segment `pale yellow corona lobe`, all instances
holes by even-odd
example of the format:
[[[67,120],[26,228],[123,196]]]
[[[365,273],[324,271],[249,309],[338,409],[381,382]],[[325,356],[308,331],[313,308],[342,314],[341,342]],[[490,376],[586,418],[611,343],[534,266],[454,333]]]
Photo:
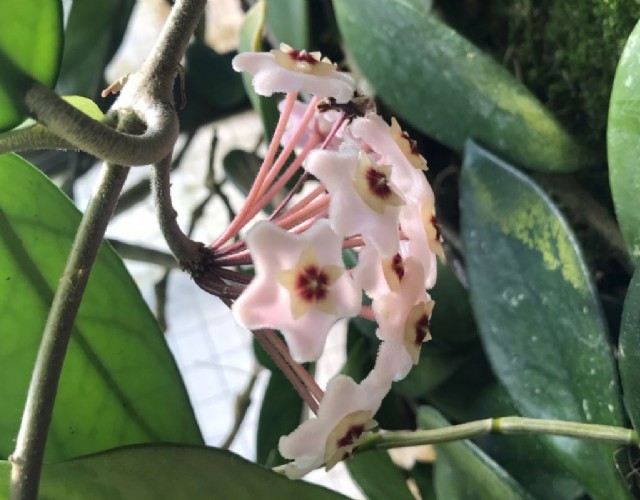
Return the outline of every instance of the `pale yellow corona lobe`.
[[[415,141],[411,139],[407,133],[402,130],[395,117],[392,117],[391,122],[391,135],[394,140],[404,155],[414,168],[422,170],[428,170],[427,162],[425,158],[417,151],[417,147]]]

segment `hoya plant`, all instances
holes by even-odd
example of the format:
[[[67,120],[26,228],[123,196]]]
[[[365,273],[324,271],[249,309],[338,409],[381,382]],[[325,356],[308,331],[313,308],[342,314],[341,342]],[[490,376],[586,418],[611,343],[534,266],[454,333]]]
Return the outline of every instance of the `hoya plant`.
[[[0,211],[0,492],[10,499],[61,498],[342,498],[338,493],[304,482],[307,473],[343,462],[365,498],[512,499],[635,498],[638,494],[640,402],[640,282],[633,272],[640,250],[638,205],[640,136],[640,7],[634,0],[532,3],[519,1],[476,3],[414,0],[263,0],[245,3],[238,50],[220,54],[207,45],[202,30],[206,0],[176,0],[150,55],[134,73],[104,83],[104,68],[122,41],[134,1],[73,0],[5,2],[0,23]],[[162,333],[163,311],[152,314],[120,259],[132,253],[190,275],[194,292],[223,303],[239,324],[254,334],[256,359],[272,373],[260,409],[255,464],[224,449],[205,446],[181,377]],[[263,125],[262,149],[229,151],[224,160],[225,181],[243,192],[243,203],[213,241],[195,241],[191,236],[198,213],[189,229],[179,226],[171,192],[171,173],[182,157],[175,145],[181,132],[188,141],[201,126],[252,108]],[[122,191],[131,168],[147,170],[158,223],[172,256],[108,242],[103,238],[111,217],[140,201],[149,191],[145,183]],[[314,368],[336,323],[347,324],[346,363],[323,387],[316,381]],[[67,195],[95,159],[101,173],[83,214]],[[413,449],[411,465],[394,463],[388,449]],[[205,204],[224,193],[211,174]],[[41,150],[58,151],[54,157],[35,156]],[[63,173],[62,187],[49,178]]]

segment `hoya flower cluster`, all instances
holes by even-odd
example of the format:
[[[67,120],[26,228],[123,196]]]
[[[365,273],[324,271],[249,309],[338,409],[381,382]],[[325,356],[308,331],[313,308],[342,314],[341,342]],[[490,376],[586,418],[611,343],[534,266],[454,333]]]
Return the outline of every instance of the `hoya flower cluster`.
[[[251,330],[278,329],[284,337],[291,357],[297,364],[319,359],[330,329],[337,320],[359,315],[377,323],[376,333],[381,343],[375,367],[361,383],[339,374],[330,381],[324,393],[315,391],[317,417],[306,421],[293,433],[280,439],[280,453],[293,461],[286,466],[289,477],[299,477],[324,464],[328,468],[350,455],[366,433],[375,427],[374,415],[394,381],[404,378],[418,360],[422,343],[430,339],[429,324],[434,305],[427,291],[436,281],[436,255],[443,256],[440,232],[435,216],[433,192],[425,177],[426,163],[413,142],[393,118],[390,124],[376,114],[370,100],[356,93],[354,80],[318,53],[295,50],[284,45],[268,53],[242,53],[233,60],[234,69],[252,74],[256,93],[267,96],[277,93],[286,93],[280,105],[281,116],[263,163],[245,204],[225,233],[212,244],[219,262],[229,264],[252,262],[256,275],[238,295],[232,308],[237,321]],[[248,231],[244,242],[227,242],[271,201],[301,167],[321,183],[306,196],[285,200],[266,221],[256,222]],[[350,269],[344,265],[343,250],[356,251],[359,263]],[[371,299],[371,306],[362,305],[363,292]],[[295,151],[295,159],[287,161]]]

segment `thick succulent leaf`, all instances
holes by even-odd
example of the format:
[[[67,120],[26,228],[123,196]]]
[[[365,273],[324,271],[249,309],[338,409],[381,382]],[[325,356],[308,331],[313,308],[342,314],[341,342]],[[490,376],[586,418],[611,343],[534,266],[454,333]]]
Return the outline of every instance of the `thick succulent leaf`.
[[[73,0],[66,25],[60,75],[57,84],[57,91],[62,94],[80,94],[91,98],[96,97],[103,83],[104,68],[119,47],[128,24],[135,0]]]
[[[334,0],[337,20],[348,50],[360,70],[383,100],[397,113],[418,129],[457,151],[462,151],[466,138],[472,138],[519,165],[531,169],[547,171],[570,171],[602,160],[588,152],[567,133],[538,100],[503,67],[429,13],[425,2],[401,0]]]
[[[59,460],[127,444],[161,441],[200,444],[202,439],[181,378],[161,331],[121,260],[106,243],[101,249],[77,318],[63,369],[46,451],[46,461]],[[80,219],[80,214],[68,198],[40,172],[17,155],[0,155],[0,184],[11,187],[0,194],[0,311],[0,402],[0,456],[6,457],[12,452],[40,339],[50,304]]]
[[[637,270],[627,291],[624,308],[619,341],[619,367],[625,405],[633,426],[636,430],[640,429],[640,274]]]
[[[617,68],[610,101],[607,135],[607,146],[611,189],[617,217],[630,254],[635,261],[640,257],[640,205],[638,195],[640,191],[640,46],[640,24],[638,24],[628,39]]]
[[[62,8],[60,0],[31,0],[27,1],[6,1],[2,3],[2,14],[0,18],[0,88],[0,132],[10,129],[19,124],[27,115],[22,103],[22,97],[28,86],[25,76],[34,78],[50,88],[55,84],[61,59],[63,34],[62,17]]]
[[[437,459],[435,463],[434,478],[435,490],[439,499],[463,500],[526,499],[533,499],[509,474],[471,441],[466,440],[442,444],[436,446]],[[418,414],[418,428],[423,429],[433,429],[445,427],[450,425],[446,420],[437,410],[427,407],[420,407]]]
[[[275,41],[285,43],[294,48],[309,50],[310,33],[309,12],[309,0],[296,0],[294,3],[289,0],[268,0],[266,7],[266,17],[267,25],[274,37]]]
[[[368,500],[410,500],[414,498],[407,486],[405,474],[394,464],[386,450],[376,450],[356,455],[345,461],[349,473]]]
[[[281,475],[252,463],[230,452],[213,448],[164,445],[151,446],[131,446],[59,463],[45,465],[40,488],[40,498],[54,500],[126,500],[189,499],[194,500],[214,498],[241,500],[253,500],[279,498],[285,499],[302,498],[312,500],[335,500],[347,498],[337,493],[302,481],[292,481]],[[0,462],[0,496],[8,490],[10,470],[9,462]]]
[[[561,419],[615,425],[623,425],[623,415],[615,365],[599,303],[579,249],[571,230],[551,200],[527,177],[496,157],[469,142],[466,149],[461,182],[461,221],[472,303],[482,337],[494,371],[524,416]],[[615,466],[613,446],[557,437],[544,440],[595,498],[626,498],[626,488]]]
[[[239,52],[254,51],[262,51],[262,40],[265,17],[265,2],[258,2],[248,11],[240,30],[239,47]],[[252,75],[243,74],[243,80],[246,92],[251,102],[254,109],[261,118],[267,141],[272,137],[275,129],[279,114],[277,107],[277,100],[275,96],[267,97],[259,96],[255,91],[251,83]]]

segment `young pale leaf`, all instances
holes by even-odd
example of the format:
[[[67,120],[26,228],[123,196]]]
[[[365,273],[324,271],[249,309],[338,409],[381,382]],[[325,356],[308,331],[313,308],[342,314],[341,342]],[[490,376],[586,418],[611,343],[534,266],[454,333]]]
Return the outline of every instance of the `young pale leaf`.
[[[636,272],[629,286],[625,302],[619,341],[619,365],[625,405],[633,426],[636,430],[640,429],[640,273]]]
[[[401,0],[333,0],[338,23],[347,47],[358,68],[373,86],[383,101],[418,129],[457,151],[462,151],[466,139],[471,137],[519,165],[530,169],[546,171],[571,171],[602,160],[588,152],[569,135],[535,97],[499,64],[428,12],[425,2]]]
[[[276,498],[286,499],[303,498],[307,500],[339,500],[347,498],[328,489],[300,481],[292,481],[283,476],[248,461],[230,452],[211,448],[168,445],[151,446],[130,446],[64,462],[46,465],[43,470],[40,492],[40,498],[72,500],[104,500],[125,499],[146,500],[169,499],[214,499],[254,500]],[[10,463],[0,461],[0,494],[5,493],[9,486]]]
[[[257,2],[247,13],[240,30],[239,41],[239,52],[254,51],[260,51],[262,48],[262,39],[265,17],[265,2]],[[277,107],[277,100],[275,96],[267,97],[261,96],[256,93],[251,83],[251,75],[243,74],[243,80],[247,94],[255,111],[261,118],[263,125],[265,135],[268,142],[274,133],[279,114]]]
[[[58,73],[62,50],[63,29],[62,24],[62,8],[60,0],[30,0],[32,1],[14,2],[8,1],[2,3],[2,14],[0,18],[0,88],[0,131],[8,130],[19,124],[26,116],[26,110],[21,102],[23,95],[29,84],[25,78],[33,78],[50,87],[54,86]]]
[[[164,441],[200,445],[202,439],[181,378],[162,333],[121,260],[108,244],[104,244],[100,251],[78,314],[61,377],[46,452],[46,461],[59,460],[127,444]],[[0,393],[0,456],[7,457],[13,450],[36,354],[49,308],[80,219],[80,214],[69,199],[39,171],[18,156],[7,154],[0,157],[0,184],[11,187],[0,194],[0,311]]]
[[[406,476],[392,460],[386,450],[375,450],[356,455],[345,461],[349,473],[356,484],[369,500],[410,500],[414,498],[406,483]]]
[[[630,36],[623,51],[616,73],[611,96],[607,132],[607,146],[611,189],[617,217],[630,254],[636,262],[640,256],[640,205],[637,200],[640,189],[640,171],[639,167],[640,148],[640,22]]]
[[[531,496],[502,468],[471,441],[465,440],[436,446],[437,458],[435,464],[434,476],[435,490],[438,498],[447,499],[465,500],[524,499],[533,500]],[[421,407],[418,412],[418,428],[423,429],[433,429],[445,427],[450,425],[438,411],[429,407]]]
[[[466,149],[461,182],[461,224],[472,303],[486,349],[495,372],[524,416],[615,425],[623,425],[623,415],[615,365],[599,303],[578,246],[569,227],[551,200],[527,177],[496,157],[469,142]],[[544,440],[579,479],[592,495],[611,498],[627,498],[626,488],[615,466],[613,446],[556,437]]]

